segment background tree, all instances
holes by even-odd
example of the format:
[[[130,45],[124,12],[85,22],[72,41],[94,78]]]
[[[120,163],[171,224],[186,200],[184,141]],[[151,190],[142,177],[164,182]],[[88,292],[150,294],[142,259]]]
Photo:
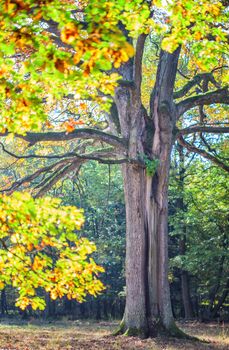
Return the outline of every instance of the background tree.
[[[187,175],[188,170],[187,159],[185,163],[185,157],[184,148],[178,143],[174,151],[174,156],[172,162],[173,170],[170,182],[170,196],[169,200],[170,220],[170,236],[174,237],[174,235],[177,235],[178,241],[176,241],[176,255],[175,260],[177,257],[177,255],[182,257],[186,253],[187,245],[187,229],[185,221],[185,214],[187,211],[187,204],[185,200],[185,179]],[[190,282],[188,271],[180,267],[180,272],[181,288],[182,300],[184,311],[184,315],[185,319],[189,319],[194,316],[193,311],[193,307],[191,299]],[[192,157],[191,156],[189,160],[189,166],[192,161]]]
[[[185,185],[184,200],[187,206],[186,211],[182,213],[178,212],[175,221],[175,231],[179,236],[179,223],[181,216],[186,228],[185,236],[186,240],[186,251],[172,259],[173,265],[185,270],[191,274],[193,294],[193,300],[198,299],[199,310],[195,310],[203,320],[208,320],[220,315],[220,310],[223,304],[227,305],[228,287],[227,270],[228,266],[227,237],[226,233],[228,229],[227,216],[228,207],[227,202],[227,176],[222,170],[216,167],[212,167],[207,163],[200,163],[197,159],[188,170],[185,179]]]
[[[39,197],[52,187],[60,178],[78,170],[86,160],[91,159],[110,164],[123,162],[123,170],[126,213],[126,279],[127,289],[125,314],[119,332],[144,336],[153,335],[161,328],[172,334],[179,334],[173,321],[168,280],[168,183],[171,151],[176,138],[185,147],[202,155],[228,171],[227,166],[210,151],[199,149],[185,139],[183,135],[229,132],[223,121],[209,118],[214,112],[216,104],[228,104],[229,98],[225,75],[225,55],[227,48],[227,33],[224,26],[227,20],[226,2],[186,0],[178,2],[147,1],[107,2],[88,1],[78,5],[53,1],[35,4],[31,1],[9,3],[4,1],[1,5],[2,45],[2,104],[4,108],[2,116],[2,138],[10,132],[17,133],[16,137],[23,139],[31,146],[29,154],[23,155],[13,154],[17,157],[42,158],[52,162],[2,189],[9,193],[20,188],[27,188],[35,184],[34,196]],[[143,104],[141,94],[144,51],[147,45],[155,59],[152,64],[157,66],[152,85],[148,89],[148,105]],[[35,144],[48,141],[66,143],[62,154],[37,155],[32,149]],[[50,118],[45,127],[54,127],[56,131],[27,132],[30,128],[38,129],[49,114]],[[159,37],[159,45],[153,41],[156,33]],[[177,72],[183,77],[176,85]],[[78,115],[82,114],[86,116],[82,122]],[[85,123],[89,127],[80,127],[78,123]],[[184,58],[189,66],[184,67]],[[190,112],[195,107],[197,114]],[[50,80],[56,83],[50,87]],[[211,106],[208,111],[204,106]]]
[[[97,248],[94,257],[98,264],[104,267],[106,273],[101,276],[101,280],[106,287],[105,291],[95,299],[88,297],[87,302],[81,305],[79,310],[79,305],[71,300],[73,311],[68,310],[68,315],[73,314],[74,317],[107,318],[121,318],[124,306],[124,295],[122,296],[125,284],[124,272],[125,252],[125,212],[121,171],[117,165],[100,165],[93,162],[89,162],[81,168],[79,175],[66,178],[55,186],[53,190],[53,195],[61,197],[66,204],[73,205],[83,208],[86,219],[85,225],[82,229],[82,235],[95,243]]]

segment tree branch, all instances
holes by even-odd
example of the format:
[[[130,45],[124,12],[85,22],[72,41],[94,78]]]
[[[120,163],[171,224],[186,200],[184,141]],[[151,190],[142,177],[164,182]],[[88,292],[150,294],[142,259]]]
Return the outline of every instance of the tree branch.
[[[35,188],[41,188],[35,196],[36,197],[40,197],[52,187],[56,182],[62,178],[67,174],[72,171],[76,169],[80,166],[85,162],[89,160],[97,161],[97,162],[105,164],[122,164],[127,162],[136,163],[140,162],[137,160],[126,158],[118,158],[118,154],[112,149],[103,149],[97,150],[91,153],[87,153],[79,154],[74,152],[70,152],[63,155],[43,156],[35,155],[31,155],[19,156],[9,151],[7,151],[2,143],[0,143],[4,151],[13,157],[21,159],[26,158],[46,158],[50,159],[68,157],[67,159],[65,158],[55,163],[42,168],[36,171],[32,174],[24,177],[14,182],[10,187],[0,190],[0,192],[6,192],[11,193],[15,191],[24,185],[38,178],[41,174],[45,174],[43,179]],[[46,175],[49,171],[53,171],[50,176],[46,176]]]
[[[188,151],[196,153],[218,165],[220,167],[226,171],[229,172],[229,166],[228,166],[215,157],[208,153],[204,150],[200,149],[189,143],[185,140],[184,139],[182,135],[180,135],[177,139],[178,143],[187,149]]]
[[[60,165],[62,166],[72,160],[70,159],[65,159],[55,163],[39,169],[32,174],[24,177],[14,182],[10,187],[0,190],[0,193],[7,192],[11,193],[15,191],[21,186],[26,183],[29,183],[41,175],[42,173],[47,172],[54,169],[56,166]]]
[[[185,135],[197,132],[215,133],[229,133],[229,126],[227,127],[216,126],[198,125],[193,125],[195,126],[191,126],[181,130],[180,129],[178,135]]]
[[[98,158],[99,154],[102,157],[115,157],[118,155],[112,148],[108,149],[104,149],[98,150],[97,151],[90,154],[81,154],[74,152],[69,152],[64,154],[58,155],[39,155],[35,154],[25,155],[18,155],[6,149],[2,142],[0,142],[0,144],[4,152],[13,157],[17,159],[34,159],[32,158],[41,159],[56,159],[73,158],[73,157],[82,159],[91,160],[95,160],[102,161],[103,159]]]
[[[34,158],[41,159],[61,159],[70,157],[71,158],[75,156],[78,156],[78,154],[74,152],[69,152],[64,154],[58,155],[39,155],[35,154],[25,155],[18,155],[6,149],[3,143],[1,142],[0,141],[0,146],[1,146],[3,151],[12,157],[18,159],[30,159]]]
[[[177,107],[178,115],[180,116],[186,112],[188,110],[201,105],[210,105],[216,103],[229,104],[229,97],[228,88],[226,85],[226,87],[202,94],[197,95],[192,97],[190,97],[182,101],[176,105]]]
[[[157,67],[156,81],[150,96],[150,116],[153,116],[155,111],[155,102],[160,94],[160,101],[170,101],[173,96],[174,87],[177,71],[179,56],[180,56],[181,46],[179,46],[173,53],[169,53],[161,49],[160,55],[158,69]]]
[[[38,187],[42,187],[36,194],[34,197],[37,198],[41,197],[46,193],[62,178],[70,172],[75,170],[77,169],[78,171],[84,161],[80,160],[76,161],[75,161],[72,163],[63,168],[62,166],[60,167],[61,171],[56,174],[49,180],[51,181],[43,181],[43,183],[38,185],[40,186]]]
[[[96,152],[80,154],[75,152],[70,152],[60,155],[38,155],[34,154],[28,155],[24,155],[20,156],[15,154],[14,153],[7,150],[1,141],[0,144],[4,152],[13,157],[17,159],[30,159],[34,158],[39,159],[56,159],[73,158],[77,158],[83,160],[92,160],[100,162],[98,163],[111,164],[121,164],[130,160],[128,158],[118,159],[103,159],[106,158],[115,158],[119,155],[111,149],[103,149],[95,151]]]
[[[29,132],[24,135],[15,134],[15,138],[16,137],[23,139],[33,145],[39,142],[49,141],[54,142],[66,141],[76,139],[92,139],[107,143],[122,150],[126,150],[127,140],[118,137],[111,134],[106,133],[99,130],[83,128],[81,129],[77,129],[69,133],[63,132],[43,132],[45,133],[39,132],[37,133]],[[6,136],[10,133],[0,133],[0,137]]]
[[[46,179],[35,188],[43,187],[36,193],[35,198],[41,197],[47,192],[62,178],[69,173],[75,170],[77,170],[78,171],[82,164],[89,160],[94,160],[99,162],[100,163],[112,165],[110,164],[122,164],[128,162],[128,159],[110,159],[112,160],[107,159],[103,159],[95,156],[91,156],[91,158],[88,154],[88,156],[82,156],[77,159],[70,164],[68,164],[63,168],[62,164],[55,172],[54,176],[52,175],[47,179]]]
[[[142,62],[144,51],[145,41],[147,36],[146,34],[142,34],[138,37],[136,45],[136,52],[134,62],[134,80],[136,88],[137,94],[139,97],[140,95],[142,78]]]
[[[199,74],[195,76],[189,81],[179,90],[174,92],[173,97],[175,99],[181,98],[182,97],[186,95],[194,86],[199,84],[204,78],[205,76],[206,78],[206,73],[202,74]]]

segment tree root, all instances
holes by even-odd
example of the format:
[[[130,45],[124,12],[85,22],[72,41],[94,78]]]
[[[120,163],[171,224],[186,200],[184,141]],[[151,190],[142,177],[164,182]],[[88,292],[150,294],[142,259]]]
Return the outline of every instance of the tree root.
[[[144,339],[148,337],[148,329],[146,332],[146,329],[133,327],[126,327],[125,322],[126,321],[122,320],[119,326],[112,334],[113,336],[124,335],[122,336],[138,337],[142,339]]]
[[[148,332],[144,329],[133,328],[129,328],[125,331],[124,336],[128,336],[137,337],[142,339],[146,339],[148,336]]]
[[[112,333],[113,336],[123,335],[125,332],[125,323],[123,319],[117,329],[113,332]]]
[[[164,334],[169,337],[173,337],[181,339],[191,340],[194,341],[200,341],[199,339],[193,336],[188,335],[188,334],[183,331],[173,322],[173,323],[168,329],[164,327]],[[163,332],[162,333],[163,335]]]
[[[114,336],[122,335],[127,336],[138,337],[144,339],[150,337],[154,338],[158,336],[167,337],[172,337],[180,339],[184,339],[193,341],[197,341],[201,342],[203,341],[198,338],[194,337],[187,334],[178,327],[174,322],[167,328],[159,321],[155,322],[151,325],[149,329],[142,328],[128,327],[125,325],[125,321],[123,320],[122,320],[119,326],[112,334]]]

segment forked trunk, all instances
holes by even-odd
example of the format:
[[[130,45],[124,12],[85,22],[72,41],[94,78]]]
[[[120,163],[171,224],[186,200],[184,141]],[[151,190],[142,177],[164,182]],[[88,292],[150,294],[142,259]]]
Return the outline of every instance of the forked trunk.
[[[126,205],[126,305],[124,317],[118,332],[145,337],[155,335],[159,332],[165,332],[176,335],[181,333],[176,327],[173,319],[170,298],[170,293],[168,279],[168,181],[172,146],[176,120],[176,110],[173,100],[173,90],[179,54],[179,48],[172,55],[162,51],[160,55],[160,63],[158,68],[155,87],[152,93],[150,106],[151,112],[149,117],[141,102],[140,91],[141,78],[137,55],[134,74],[135,82],[130,88],[120,87],[116,90],[116,104],[120,122],[121,134],[129,141],[128,148],[129,159],[136,161],[127,163],[123,167],[125,200]],[[138,163],[139,159],[143,161],[144,165]]]
[[[156,335],[159,329],[164,330],[172,331],[174,324],[171,307],[168,277],[168,204],[167,198],[168,184],[168,177],[172,142],[169,142],[161,153],[160,164],[155,174],[147,175],[145,170],[140,167],[132,165],[125,165],[123,170],[124,174],[124,184],[126,204],[127,237],[126,256],[126,281],[127,289],[125,314],[122,325],[127,334],[141,336]]]

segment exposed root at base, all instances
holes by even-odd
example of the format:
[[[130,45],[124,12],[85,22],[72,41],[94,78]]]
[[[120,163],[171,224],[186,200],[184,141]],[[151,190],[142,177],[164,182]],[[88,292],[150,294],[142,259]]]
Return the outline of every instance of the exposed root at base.
[[[127,336],[138,337],[142,339],[149,338],[149,337],[154,338],[158,336],[167,337],[172,337],[176,338],[202,342],[203,341],[193,336],[191,336],[187,334],[178,327],[177,326],[174,321],[169,328],[167,328],[159,321],[150,326],[150,329],[129,327],[126,326],[124,320],[120,323],[120,324],[117,330],[116,330],[111,334],[114,336],[122,335]]]
[[[145,329],[132,328],[128,328],[128,330],[127,328],[124,334],[124,336],[128,336],[137,337],[143,339],[149,338],[148,337],[148,332],[145,331]]]
[[[117,330],[115,330],[112,334],[113,336],[124,335],[122,336],[138,337],[142,339],[146,339],[148,336],[148,330],[146,333],[146,330],[141,328],[130,327],[126,327],[124,320],[120,323],[120,324]]]
[[[112,334],[114,336],[123,335],[125,332],[125,325],[124,320],[122,320],[119,326]]]
[[[187,334],[178,327],[174,322],[168,329],[164,327],[164,331],[162,331],[162,336],[164,332],[164,336],[165,335],[169,337],[173,337],[181,339],[200,341],[199,339],[193,336],[191,336]]]

